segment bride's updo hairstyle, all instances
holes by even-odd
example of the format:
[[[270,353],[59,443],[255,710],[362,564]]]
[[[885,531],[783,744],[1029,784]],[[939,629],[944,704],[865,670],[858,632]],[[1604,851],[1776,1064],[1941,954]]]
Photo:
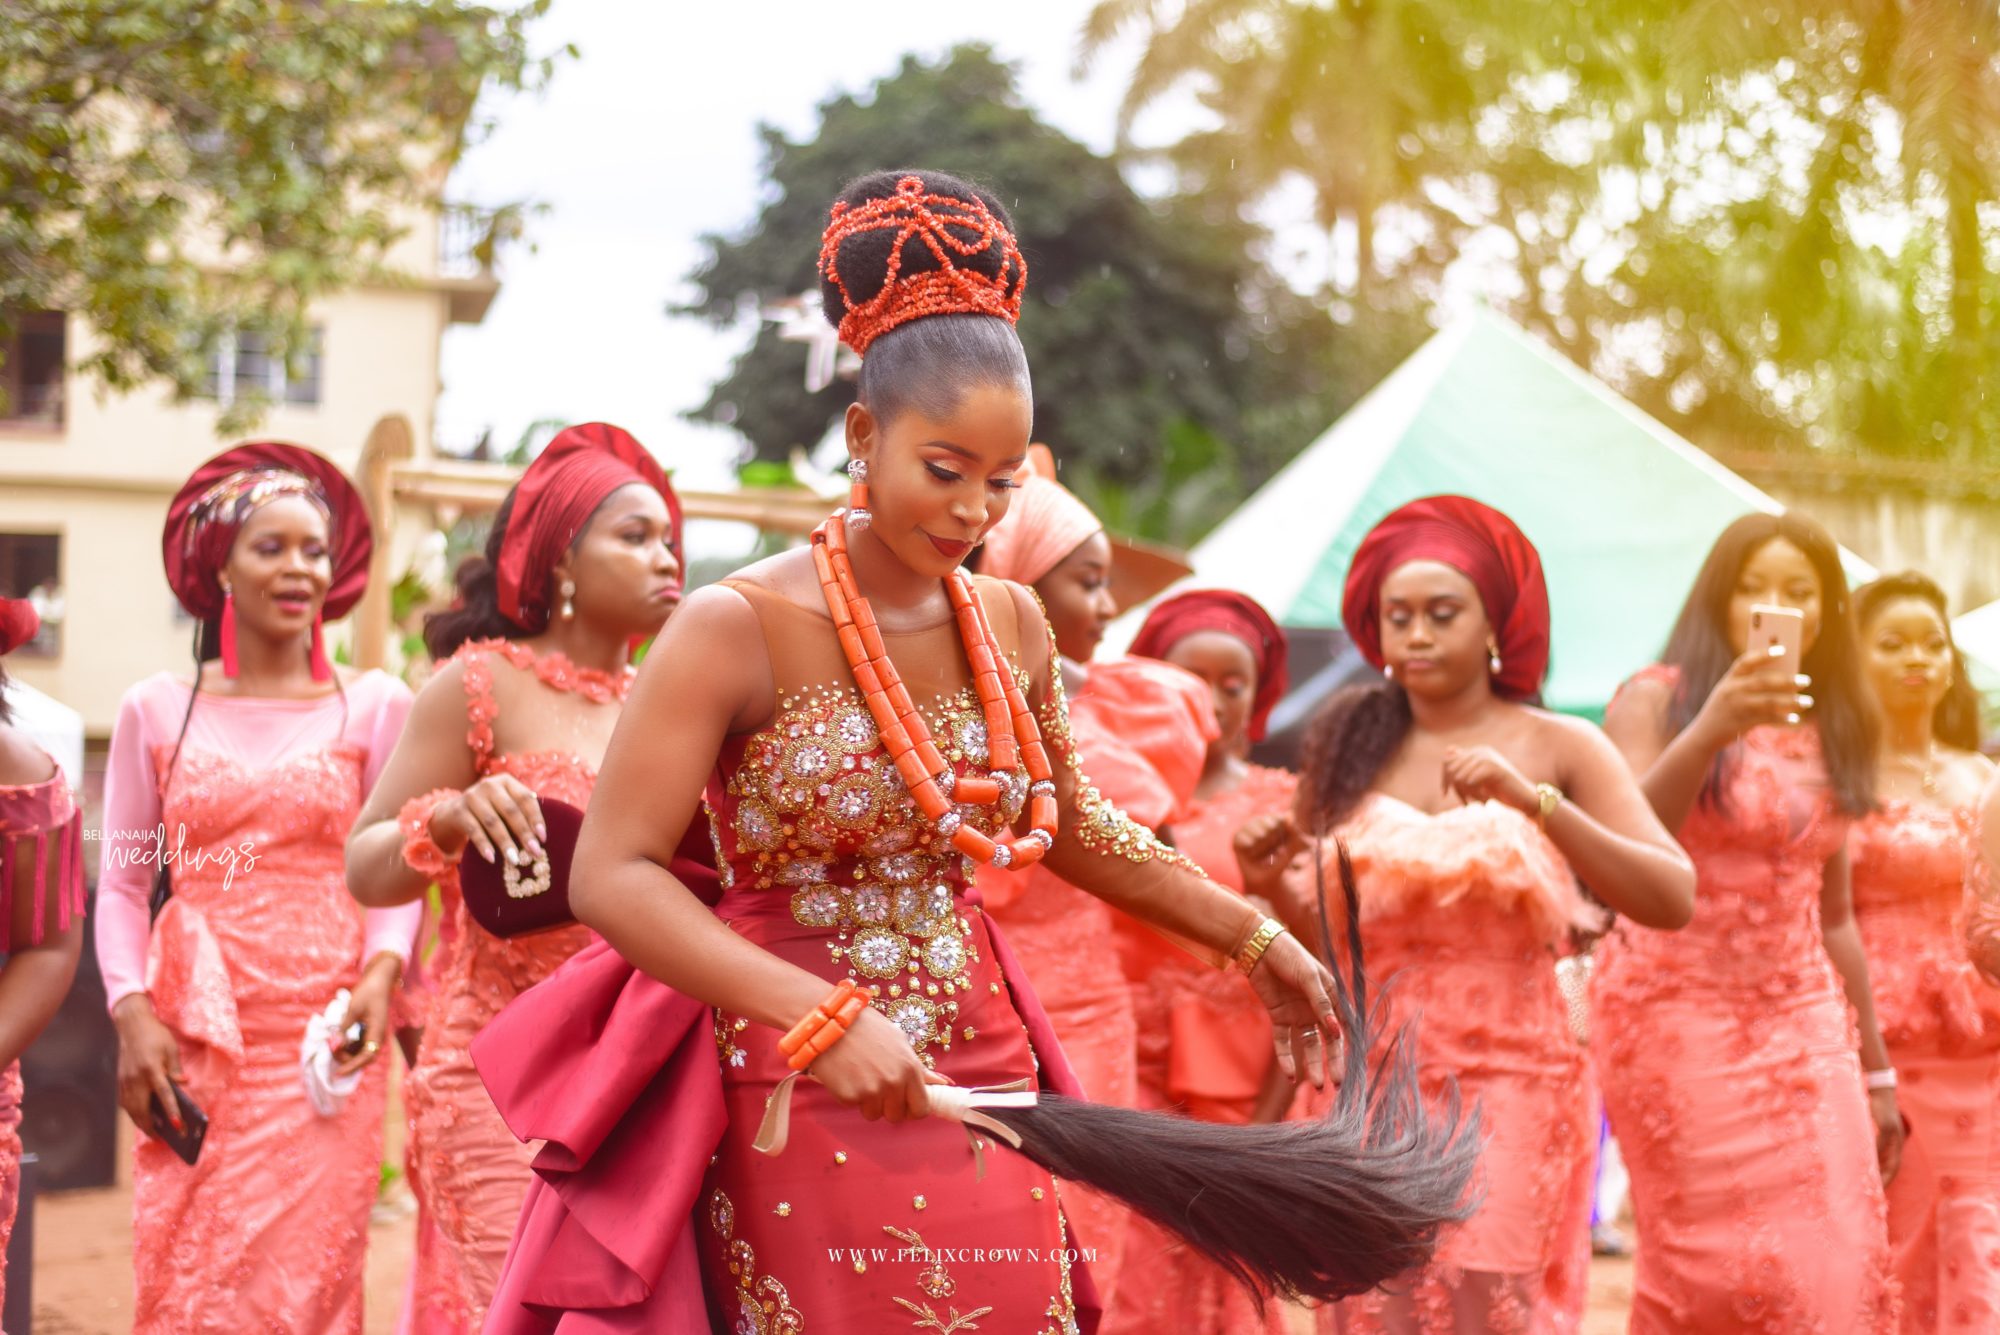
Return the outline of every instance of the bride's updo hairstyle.
[[[1015,330],[1027,272],[1006,210],[992,194],[952,175],[937,172],[905,170],[871,173],[850,183],[833,205],[819,260],[823,309],[844,343],[863,357],[858,400],[881,423],[912,407],[938,420],[949,416],[972,387],[995,384],[1016,387],[1025,398],[1032,395],[1028,364]]]

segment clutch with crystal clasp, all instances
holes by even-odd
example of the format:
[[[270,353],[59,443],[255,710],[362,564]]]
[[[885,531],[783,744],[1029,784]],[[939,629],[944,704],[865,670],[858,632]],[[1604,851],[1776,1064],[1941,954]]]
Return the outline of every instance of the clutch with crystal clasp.
[[[584,813],[566,804],[543,797],[539,803],[546,831],[542,856],[525,865],[489,861],[475,849],[469,847],[460,864],[460,887],[468,912],[477,923],[495,937],[510,938],[570,925],[574,920],[569,907],[569,871]]]

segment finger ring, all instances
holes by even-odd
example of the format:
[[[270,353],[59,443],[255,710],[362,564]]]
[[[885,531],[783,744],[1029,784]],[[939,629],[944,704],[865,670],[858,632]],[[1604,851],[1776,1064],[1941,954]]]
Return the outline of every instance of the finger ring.
[[[362,1052],[366,1055],[372,1056],[379,1052],[381,1045],[379,1041],[371,1039],[364,1043]]]

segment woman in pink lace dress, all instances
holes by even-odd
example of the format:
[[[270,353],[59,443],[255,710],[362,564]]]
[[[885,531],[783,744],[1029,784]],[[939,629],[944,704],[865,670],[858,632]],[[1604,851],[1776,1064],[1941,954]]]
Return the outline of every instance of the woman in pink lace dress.
[[[1535,707],[1550,651],[1548,599],[1538,553],[1507,516],[1462,496],[1416,500],[1387,516],[1360,544],[1345,585],[1343,625],[1385,682],[1346,689],[1327,703],[1308,731],[1297,810],[1304,827],[1341,840],[1352,855],[1369,976],[1392,980],[1387,1000],[1398,1020],[1423,1015],[1417,1065],[1428,1093],[1442,1098],[1450,1085],[1481,1106],[1486,1137],[1474,1214],[1444,1236],[1434,1263],[1402,1283],[1319,1312],[1323,1332],[1576,1332],[1583,1317],[1596,1120],[1582,1052],[1571,1033],[1554,965],[1576,932],[1601,927],[1603,911],[1582,888],[1616,911],[1665,930],[1681,926],[1693,910],[1694,870],[1651,811],[1610,742],[1593,725]],[[1240,839],[1250,886],[1276,895],[1286,833],[1269,820]],[[1324,910],[1337,925],[1345,906],[1333,901]],[[1329,841],[1325,884],[1336,886]],[[1316,920],[1294,928],[1319,934]]]
[[[1085,773],[1107,800],[1149,829],[1160,830],[1179,817],[1192,795],[1214,727],[1208,689],[1193,675],[1146,658],[1091,659],[1117,609],[1111,592],[1112,548],[1100,520],[1056,479],[1053,458],[1045,446],[1032,446],[1008,514],[988,533],[976,563],[979,572],[1032,587],[1046,612],[1067,688],[1072,735]],[[991,914],[1003,925],[1085,1091],[1093,1101],[1131,1107],[1139,1102],[1135,1052],[1138,1028],[1131,991],[1122,972],[1105,966],[1119,914],[1103,901],[1039,865],[1021,874],[982,868],[976,879]],[[1126,1210],[1078,1185],[1060,1188],[1081,1246],[1089,1251],[1099,1294],[1110,1307],[1118,1288],[1129,1222]]]
[[[118,1035],[120,1103],[140,1131],[134,1166],[135,1331],[177,1335],[267,1330],[360,1333],[367,1222],[379,1182],[386,1080],[377,1054],[417,919],[416,907],[362,914],[342,887],[341,852],[346,833],[404,720],[411,696],[397,679],[330,666],[320,645],[320,620],[345,614],[364,590],[372,544],[360,496],[329,462],[299,447],[255,443],[234,448],[199,468],[172,503],[162,543],[170,586],[198,624],[198,675],[190,681],[162,671],[132,687],[121,704],[108,760],[95,942]],[[348,1016],[365,1022],[367,1047],[344,1065],[360,1082],[328,1116],[314,1110],[301,1074],[301,1045],[309,1019],[344,989],[352,993]],[[191,1166],[154,1136],[151,1101],[173,1111],[176,1082],[208,1116],[206,1139]],[[149,917],[157,867],[170,868],[171,896]]]
[[[1600,948],[1593,992],[1594,1053],[1612,1125],[1626,1157],[1638,1230],[1634,1333],[1811,1331],[1842,1335],[1891,1331],[1896,1318],[1881,1183],[1895,1171],[1903,1129],[1892,1088],[1867,1089],[1862,1073],[1889,1069],[1850,903],[1846,824],[1873,807],[1874,736],[1837,549],[1821,527],[1802,516],[1756,514],[1731,524],[1710,552],[1659,665],[1640,673],[1612,702],[1606,722],[1659,814],[1693,856],[1700,882],[1694,924],[1673,937],[1624,922]],[[1748,650],[1752,606],[1783,605],[1805,613],[1804,683]]]
[[[630,646],[658,631],[682,596],[679,502],[658,463],[626,431],[595,423],[566,429],[536,458],[497,515],[485,560],[460,571],[461,605],[428,620],[425,641],[441,666],[419,695],[409,726],[349,841],[348,882],[364,903],[412,902],[438,884],[448,926],[433,964],[434,995],[407,1095],[413,1128],[407,1162],[423,1213],[405,1328],[427,1335],[480,1329],[527,1189],[532,1151],[505,1128],[471,1062],[470,1042],[494,1015],[594,938],[579,924],[505,940],[470,919],[458,890],[458,864],[470,844],[478,857],[530,858],[540,853],[540,797],[584,808],[632,678]]]
[[[1200,590],[1166,600],[1154,608],[1131,645],[1133,655],[1164,659],[1208,683],[1218,726],[1192,800],[1171,828],[1178,848],[1219,882],[1241,893],[1243,883],[1231,848],[1236,832],[1253,818],[1290,811],[1297,781],[1291,772],[1248,763],[1249,745],[1262,739],[1272,709],[1285,692],[1287,648],[1283,633],[1259,604],[1241,594]],[[1137,1038],[1138,1107],[1179,1109],[1204,1120],[1238,1124],[1279,1118],[1295,1088],[1277,1075],[1269,1014],[1245,979],[1210,970],[1151,930],[1121,916],[1116,937],[1139,1023]],[[1103,1326],[1104,1335],[1172,1330],[1187,1335],[1282,1335],[1287,1329],[1283,1307],[1269,1302],[1261,1313],[1245,1288],[1170,1232],[1136,1216],[1128,1227],[1121,1283]]]
[[[54,1016],[70,986],[80,953],[85,894],[81,847],[81,818],[68,782],[52,759],[10,723],[5,696],[6,674],[0,670],[0,1308],[5,1308],[6,1254],[17,1209],[22,1149],[19,1133],[22,1091],[19,1058]],[[0,658],[33,638],[39,622],[27,600],[0,599]]]
[[[1900,1170],[1887,1189],[1889,1235],[1903,1300],[1903,1329],[1908,1335],[2000,1330],[2000,992],[1983,984],[1962,947],[1964,890],[1973,864],[1978,801],[1995,768],[1979,752],[1979,701],[1951,639],[1944,594],[1928,577],[1908,573],[1877,580],[1854,594],[1865,672],[1886,725],[1875,768],[1879,808],[1853,825],[1849,838],[1854,910],[1869,964],[1881,1031],[1896,1072],[1900,1105],[1912,1127]]]

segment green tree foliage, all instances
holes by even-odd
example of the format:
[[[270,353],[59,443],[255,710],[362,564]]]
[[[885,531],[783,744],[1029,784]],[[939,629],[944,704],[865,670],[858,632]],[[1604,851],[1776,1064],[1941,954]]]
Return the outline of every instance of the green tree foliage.
[[[1036,433],[1062,458],[1065,477],[1117,527],[1182,542],[1206,528],[1320,430],[1415,341],[1415,329],[1343,331],[1254,259],[1265,239],[1228,200],[1186,195],[1155,202],[1135,194],[1115,165],[1045,124],[1020,101],[1014,71],[982,47],[968,45],[934,65],[911,58],[862,98],[841,95],[822,104],[818,129],[801,143],[763,129],[768,203],[740,236],[707,238],[709,254],[692,277],[698,296],[681,310],[726,326],[737,324],[747,306],[818,289],[814,265],[828,204],[848,180],[867,171],[911,165],[955,172],[985,184],[1009,205],[1029,264],[1028,294],[1019,327],[1036,383]],[[743,354],[693,417],[730,425],[747,437],[753,458],[782,459],[819,441],[853,398],[851,382],[810,394],[804,387],[806,349],[760,324]]]
[[[1358,265],[1341,296],[1397,312],[1467,282],[1689,434],[1718,446],[1779,447],[1992,462],[2000,432],[2000,209],[2000,8],[1862,0],[1755,5],[1629,0],[1520,6],[1478,0],[1100,0],[1083,31],[1086,54],[1123,32],[1142,32],[1146,51],[1128,92],[1127,118],[1172,90],[1193,89],[1218,123],[1166,152],[1186,178],[1256,196],[1302,180]]]
[[[305,309],[315,298],[368,277],[398,233],[396,209],[435,203],[485,87],[521,88],[546,77],[549,61],[531,56],[525,31],[549,0],[489,5],[398,0],[0,0],[0,336],[23,309],[62,309],[84,317],[95,334],[82,368],[115,390],[161,379],[183,400],[199,391],[208,349],[228,327],[262,334],[287,355],[305,349]],[[223,424],[231,430],[258,410],[248,403]],[[518,212],[500,213],[503,226],[518,225]]]

